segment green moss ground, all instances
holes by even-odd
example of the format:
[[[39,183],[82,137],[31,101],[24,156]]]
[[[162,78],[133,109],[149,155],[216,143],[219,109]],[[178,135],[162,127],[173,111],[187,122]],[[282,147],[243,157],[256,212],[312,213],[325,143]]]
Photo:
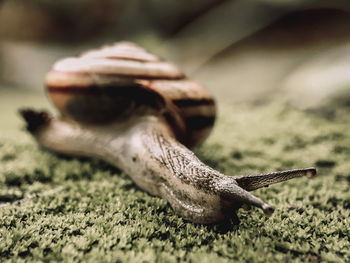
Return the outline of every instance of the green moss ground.
[[[176,216],[165,200],[151,196],[137,188],[127,175],[97,160],[83,160],[62,158],[41,150],[23,128],[23,124],[15,112],[17,108],[24,105],[40,108],[47,108],[48,104],[43,94],[11,91],[3,89],[0,94],[0,262],[42,261],[131,262],[271,262],[350,262],[350,191],[350,118],[349,109],[338,109],[332,118],[298,111],[284,105],[273,103],[255,106],[239,105],[221,105],[215,129],[205,144],[194,150],[203,161],[225,173],[234,175],[248,173],[314,166],[318,168],[319,175],[313,179],[301,178],[256,191],[256,195],[277,208],[272,217],[267,218],[257,208],[250,211],[239,211],[240,224],[233,220],[225,224],[210,226],[189,223]]]

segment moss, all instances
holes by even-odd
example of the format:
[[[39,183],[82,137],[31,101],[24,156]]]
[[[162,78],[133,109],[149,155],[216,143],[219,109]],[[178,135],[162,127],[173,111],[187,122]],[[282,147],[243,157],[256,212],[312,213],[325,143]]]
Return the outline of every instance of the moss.
[[[298,111],[281,104],[268,104],[257,106],[240,105],[236,106],[222,105],[216,127],[206,143],[194,150],[201,159],[223,172],[234,175],[317,165],[320,175],[312,179],[301,178],[256,191],[255,194],[276,207],[275,213],[268,219],[259,210],[239,211],[240,224],[234,220],[218,225],[200,225],[187,222],[176,215],[165,200],[152,196],[138,189],[128,176],[116,169],[97,160],[63,158],[42,150],[34,142],[21,128],[22,124],[14,112],[22,103],[19,93],[11,92],[5,99],[13,102],[5,104],[2,114],[8,125],[0,133],[0,262],[27,260],[32,261],[143,262],[305,262],[350,262],[350,256],[350,172],[349,153],[350,137],[350,115],[340,113],[331,121],[320,116]],[[31,105],[45,105],[44,99],[36,94],[28,99]]]

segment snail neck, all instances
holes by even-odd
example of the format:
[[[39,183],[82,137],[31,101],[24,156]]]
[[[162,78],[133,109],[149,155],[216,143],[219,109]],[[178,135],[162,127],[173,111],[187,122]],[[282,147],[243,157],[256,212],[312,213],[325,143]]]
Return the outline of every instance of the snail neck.
[[[92,129],[99,141],[99,146],[95,146],[96,157],[104,160],[120,168],[132,177],[133,180],[143,189],[155,195],[160,195],[163,186],[177,184],[179,189],[188,187],[193,188],[193,191],[201,191],[207,194],[213,194],[216,190],[216,185],[219,179],[226,177],[222,174],[207,166],[198,159],[195,154],[177,140],[173,131],[168,124],[162,117],[156,116],[142,116],[122,125],[116,124],[111,125],[111,127],[97,128]]]

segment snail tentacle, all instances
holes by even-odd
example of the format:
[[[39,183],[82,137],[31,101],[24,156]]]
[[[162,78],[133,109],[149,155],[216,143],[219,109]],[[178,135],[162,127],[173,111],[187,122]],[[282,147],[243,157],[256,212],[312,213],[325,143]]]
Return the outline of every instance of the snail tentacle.
[[[249,207],[254,206],[262,209],[266,215],[270,215],[274,212],[274,208],[257,197],[251,193],[247,191],[238,185],[237,184],[233,184],[230,182],[227,183],[227,180],[225,180],[219,184],[218,188],[222,197],[232,202],[232,200],[242,205],[244,205],[244,207]],[[233,178],[235,177],[230,177]]]
[[[316,169],[312,167],[311,168],[299,169],[289,170],[264,174],[250,175],[235,176],[234,178],[241,187],[248,191],[256,190],[257,189],[281,182],[289,180],[294,178],[299,177],[305,176],[312,177],[316,175]]]

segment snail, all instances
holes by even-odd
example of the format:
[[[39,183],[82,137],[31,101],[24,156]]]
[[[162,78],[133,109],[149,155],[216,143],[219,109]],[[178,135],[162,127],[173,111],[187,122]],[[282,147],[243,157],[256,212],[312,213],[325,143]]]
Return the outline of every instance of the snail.
[[[189,149],[201,143],[208,135],[212,128],[215,118],[215,103],[209,92],[196,82],[187,78],[176,66],[162,60],[133,43],[122,42],[84,53],[79,57],[68,58],[58,61],[46,77],[46,85],[49,96],[60,112],[60,117],[53,117],[47,112],[25,109],[19,110],[27,124],[27,128],[41,146],[55,152],[67,155],[99,158],[121,169],[129,175],[137,186],[151,194],[165,198],[170,204],[177,214],[190,221],[205,224],[223,221],[233,216],[238,208],[255,206],[261,208],[267,216],[273,213],[274,208],[249,192],[250,191],[289,179],[306,175],[313,176],[317,171],[313,168],[293,170],[256,175],[236,176],[225,175],[205,165]]]

